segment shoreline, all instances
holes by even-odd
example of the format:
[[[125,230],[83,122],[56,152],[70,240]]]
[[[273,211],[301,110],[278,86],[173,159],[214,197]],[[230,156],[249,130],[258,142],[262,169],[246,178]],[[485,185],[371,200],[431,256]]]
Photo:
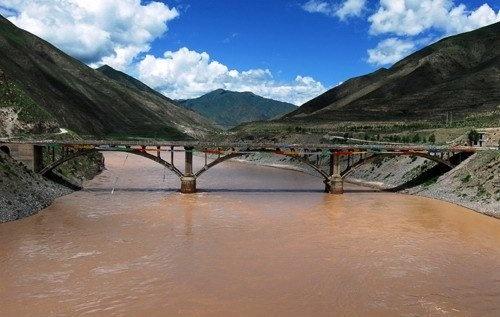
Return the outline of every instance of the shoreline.
[[[8,156],[4,154],[0,154],[0,193],[0,223],[4,223],[23,219],[37,213],[51,205],[56,199],[72,193],[73,191],[47,179],[31,171],[22,164],[13,160]]]
[[[103,171],[103,160],[98,164],[90,159],[87,161],[79,160],[80,164],[86,163],[83,170],[72,170],[71,165],[66,167],[68,175],[72,176],[66,180],[66,176],[56,173],[54,174],[69,182],[65,186],[60,182],[53,181],[34,172],[23,164],[13,159],[8,154],[0,153],[0,224],[24,219],[36,214],[53,204],[55,200],[73,193],[76,191],[76,182],[71,189],[68,185],[74,181],[81,181],[95,177]]]
[[[389,190],[392,188],[385,186],[383,182],[376,182],[353,178],[346,178],[344,182],[355,185],[374,189],[383,192],[391,192],[396,194],[414,196],[437,200],[455,205],[483,215],[497,219],[500,219],[500,214],[489,210],[488,206],[479,202],[471,202],[468,204],[463,203],[457,199],[452,199],[455,197],[445,197],[445,195],[440,195],[436,194],[434,195],[414,190],[420,186],[397,192]],[[291,164],[278,164],[261,162],[253,160],[248,160],[240,158],[234,160],[242,163],[270,167],[301,172],[306,174],[310,174],[307,170]]]
[[[22,199],[11,200],[10,206],[17,206],[10,210],[7,210],[0,213],[0,223],[18,220],[36,214],[49,206],[57,199],[73,193],[73,191],[51,182],[47,180],[42,180],[41,177],[35,176],[23,169],[26,178],[35,180],[32,188],[25,190],[32,191]],[[438,200],[459,206],[467,209],[496,219],[500,219],[500,212],[492,209],[490,205],[471,200],[465,202],[461,200],[457,193],[452,194],[441,191],[437,191],[429,190],[421,185],[416,187],[397,192],[391,191],[391,187],[380,181],[372,181],[356,178],[348,178],[343,181],[349,184],[374,189],[381,192],[390,192],[398,194],[415,196]],[[270,161],[266,162],[262,160],[249,160],[245,158],[237,158],[232,160],[241,163],[274,168],[299,172],[320,178],[322,178],[313,174],[312,170],[282,161],[278,163]],[[47,192],[42,197],[38,192]]]

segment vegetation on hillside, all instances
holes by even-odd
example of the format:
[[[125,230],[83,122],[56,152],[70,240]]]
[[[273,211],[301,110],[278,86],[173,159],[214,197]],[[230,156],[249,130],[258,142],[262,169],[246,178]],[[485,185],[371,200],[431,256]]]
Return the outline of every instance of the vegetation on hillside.
[[[76,183],[80,183],[86,180],[90,180],[104,170],[104,157],[102,153],[95,152],[68,161],[61,165],[56,171],[60,174]],[[43,164],[46,166],[59,159],[65,155],[65,149],[60,146],[54,145],[43,149]]]
[[[212,120],[221,126],[226,128],[231,127],[247,122],[263,120],[267,120],[279,117],[297,108],[295,105],[258,96],[250,92],[236,92],[219,89],[195,99],[191,99],[179,101],[180,105],[195,111]]]
[[[24,111],[19,114],[37,122],[44,122],[48,116],[54,119],[61,128],[68,129],[83,137],[94,138],[103,138],[109,135],[125,135],[143,137],[155,136],[162,139],[185,139],[201,137],[217,129],[210,121],[195,113],[178,106],[169,99],[156,92],[143,90],[137,85],[131,85],[117,79],[113,79],[69,56],[45,41],[16,27],[6,19],[0,16],[0,68],[16,87],[10,85],[3,88],[16,96],[18,102],[23,106]]]
[[[399,121],[403,120],[414,121],[425,120],[437,122],[451,122],[465,119],[484,114],[486,118],[480,118],[498,122],[500,115],[500,89],[500,77],[497,72],[500,67],[500,22],[473,31],[446,38],[407,57],[388,69],[382,69],[370,74],[348,80],[343,84],[308,102],[281,120],[300,123],[325,122]]]
[[[476,210],[481,210],[487,214],[500,218],[500,188],[498,185],[500,182],[500,151],[481,151],[468,159],[456,168],[438,178],[431,184],[410,189],[408,192],[430,197],[451,201]]]
[[[53,117],[45,110],[39,106],[21,89],[15,84],[2,79],[0,74],[0,107],[5,108],[11,107],[16,110],[20,120],[29,123],[33,123],[48,120],[53,120]]]

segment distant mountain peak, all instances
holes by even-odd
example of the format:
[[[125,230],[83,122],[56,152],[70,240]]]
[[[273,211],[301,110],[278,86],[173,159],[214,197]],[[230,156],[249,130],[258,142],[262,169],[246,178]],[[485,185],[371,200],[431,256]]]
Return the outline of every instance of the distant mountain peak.
[[[263,98],[265,98],[260,96],[259,96],[250,91],[241,91],[243,92],[229,90],[221,88],[220,88],[206,94],[206,95],[215,94],[237,94],[254,95]]]
[[[115,69],[110,66],[106,64],[103,65],[97,68],[97,70],[104,70],[108,69],[117,70]]]
[[[222,89],[217,89],[200,97],[186,100],[177,100],[181,105],[189,109],[196,111],[205,116],[213,120],[223,127],[233,127],[242,123],[274,119],[296,109],[295,105],[259,96],[251,92],[239,92]]]

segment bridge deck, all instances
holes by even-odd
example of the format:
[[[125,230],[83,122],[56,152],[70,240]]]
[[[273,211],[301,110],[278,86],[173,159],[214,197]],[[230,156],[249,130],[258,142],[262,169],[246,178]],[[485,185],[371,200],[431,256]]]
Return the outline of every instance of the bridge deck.
[[[156,147],[160,146],[177,147],[186,147],[210,149],[217,148],[259,149],[268,149],[272,150],[279,149],[319,149],[339,151],[348,150],[398,151],[415,151],[438,152],[444,151],[461,152],[475,152],[485,150],[496,149],[487,147],[456,146],[442,145],[396,144],[375,144],[371,143],[365,144],[344,144],[310,143],[306,144],[300,143],[295,144],[283,143],[240,142],[218,142],[196,141],[143,140],[139,141],[99,140],[71,140],[67,141],[61,140],[0,140],[0,143],[8,144],[8,143],[37,145],[46,146],[54,145],[71,146],[87,146],[102,147],[137,146]]]

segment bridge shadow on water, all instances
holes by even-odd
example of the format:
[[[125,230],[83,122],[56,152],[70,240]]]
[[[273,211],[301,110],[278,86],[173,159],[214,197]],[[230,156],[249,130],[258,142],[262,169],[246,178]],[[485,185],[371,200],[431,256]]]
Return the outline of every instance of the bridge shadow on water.
[[[230,189],[224,188],[210,188],[206,189],[198,189],[197,193],[260,193],[264,194],[269,193],[326,193],[322,190],[295,189],[277,188],[270,189],[254,188]],[[97,193],[109,193],[113,192],[117,193],[180,193],[179,189],[175,188],[104,188],[84,188],[83,191]],[[378,190],[366,188],[354,189],[344,189],[345,194],[354,193],[372,193],[383,192]]]

